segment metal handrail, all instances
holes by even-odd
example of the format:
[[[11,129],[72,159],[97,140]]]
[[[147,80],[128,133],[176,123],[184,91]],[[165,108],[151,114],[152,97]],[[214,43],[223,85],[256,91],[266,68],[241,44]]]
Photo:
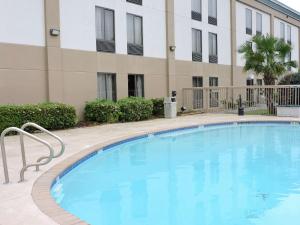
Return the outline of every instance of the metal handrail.
[[[23,130],[16,127],[11,127],[6,129],[1,133],[1,140],[0,138],[1,144],[1,151],[3,164],[5,180],[5,184],[9,183],[9,176],[7,164],[6,152],[4,140],[6,134],[12,131],[18,132],[18,133],[22,135],[20,137],[24,135],[45,145],[49,148],[49,156],[45,162],[32,164],[27,165],[25,156],[25,152],[24,143],[23,145],[21,144],[21,150],[23,163],[23,167],[20,172],[20,182],[24,181],[24,174],[26,170],[30,167],[36,166],[40,166],[48,164],[52,159],[54,152],[54,151],[51,145],[47,142]],[[20,141],[21,142],[21,138]]]
[[[61,149],[58,154],[52,156],[54,157],[51,158],[57,158],[59,157],[63,154],[65,149],[65,145],[61,138],[44,128],[40,126],[37,124],[30,122],[29,122],[25,124],[20,128],[23,130],[25,130],[26,129],[24,128],[33,127],[47,134],[60,142],[61,146]],[[45,156],[38,158],[37,163],[38,163],[45,159],[46,159],[50,157]],[[21,147],[22,145],[24,146],[23,136],[22,133],[20,137],[21,141]],[[36,171],[40,170],[39,169],[39,166],[36,166]]]

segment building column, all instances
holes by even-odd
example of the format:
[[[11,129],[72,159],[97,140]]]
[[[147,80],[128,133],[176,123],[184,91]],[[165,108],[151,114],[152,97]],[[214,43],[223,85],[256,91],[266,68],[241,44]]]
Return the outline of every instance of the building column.
[[[170,95],[173,90],[176,90],[176,83],[175,54],[175,49],[171,50],[171,47],[175,46],[175,35],[174,14],[174,0],[166,0],[166,29],[167,33],[166,36],[167,40],[166,41],[167,47],[166,45],[167,57],[167,94]]]
[[[230,85],[233,86],[234,86],[234,79],[236,76],[237,57],[237,50],[236,35],[237,37],[236,30],[236,0],[231,0],[230,5],[230,15],[231,37],[231,72]]]
[[[47,77],[48,85],[47,83],[48,89],[48,101],[55,102],[63,102],[63,84],[62,63],[62,54],[60,46],[60,33],[57,37],[50,34],[50,30],[53,29],[60,31],[60,11],[59,0],[44,0],[45,14],[45,31],[46,51],[46,55]]]

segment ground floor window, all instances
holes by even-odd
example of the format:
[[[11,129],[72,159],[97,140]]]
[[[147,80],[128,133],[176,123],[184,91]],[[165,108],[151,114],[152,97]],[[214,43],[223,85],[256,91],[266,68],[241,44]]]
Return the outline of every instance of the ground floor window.
[[[210,89],[210,107],[219,107],[219,93],[218,89]],[[212,87],[218,87],[218,77],[210,77],[209,80],[209,86]]]
[[[201,89],[194,89],[193,91],[193,108],[195,109],[199,109],[203,108],[203,90]],[[200,76],[195,76],[192,78],[193,86],[195,88],[199,88],[203,87],[203,78]]]
[[[128,96],[139,97],[144,97],[144,75],[136,74],[129,74],[128,77]]]
[[[116,74],[108,73],[98,73],[97,76],[97,97],[100,99],[111,100],[116,101]]]

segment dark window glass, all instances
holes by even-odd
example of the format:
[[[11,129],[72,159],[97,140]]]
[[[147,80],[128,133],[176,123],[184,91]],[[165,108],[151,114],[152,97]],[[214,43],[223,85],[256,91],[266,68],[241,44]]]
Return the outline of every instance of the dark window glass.
[[[140,97],[144,97],[144,75],[130,74],[128,76],[128,96]]]

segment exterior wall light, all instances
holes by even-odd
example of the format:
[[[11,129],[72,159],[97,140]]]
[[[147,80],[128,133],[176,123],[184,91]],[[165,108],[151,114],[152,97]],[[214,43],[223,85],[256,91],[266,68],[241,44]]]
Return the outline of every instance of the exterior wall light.
[[[56,37],[60,35],[60,30],[58,29],[50,29],[50,34],[51,36],[55,36]]]
[[[169,48],[171,52],[174,52],[176,50],[176,46],[170,46]]]

